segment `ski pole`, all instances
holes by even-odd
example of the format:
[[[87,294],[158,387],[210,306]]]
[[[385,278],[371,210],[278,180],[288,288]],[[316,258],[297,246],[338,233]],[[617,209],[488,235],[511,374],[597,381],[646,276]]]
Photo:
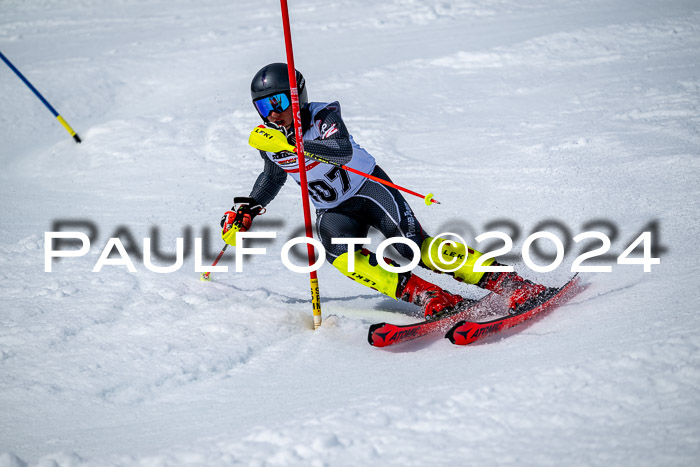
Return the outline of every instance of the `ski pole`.
[[[224,246],[214,261],[212,265],[212,267],[216,266],[219,261],[222,257],[228,246],[227,242],[226,244],[225,242]],[[201,273],[200,280],[203,281],[211,281],[211,280],[210,276],[211,272],[204,272],[206,273]]]
[[[430,206],[432,203],[441,204],[439,201],[434,199],[432,192],[425,196],[416,192],[388,181],[345,165],[327,160],[321,157],[305,152],[305,155],[311,159],[338,167],[357,174],[369,179],[383,184],[418,197],[423,199],[426,205]]]
[[[313,235],[310,211],[306,169],[304,161],[303,137],[299,99],[293,53],[290,24],[287,0],[280,0],[286,51],[291,102],[294,119],[294,125],[296,137],[296,148],[298,156],[299,171],[302,194],[302,201],[304,214],[306,237],[312,239]],[[316,270],[311,270],[310,275],[310,283],[312,303],[313,323],[315,329],[320,328],[322,321],[319,285]],[[311,243],[307,241],[307,249],[309,266],[315,266],[315,250]]]
[[[432,192],[425,196],[416,192],[388,181],[336,162],[331,161],[324,158],[308,152],[304,152],[305,156],[313,160],[338,167],[377,182],[410,194],[423,199],[426,205],[430,206],[432,203],[441,204],[438,200],[434,199]],[[280,144],[285,145],[287,141],[276,141],[275,136],[268,133],[269,128],[264,125],[258,125],[251,134],[249,144],[255,148],[260,150],[272,152],[279,152]],[[290,152],[299,153],[297,149],[289,145]],[[300,163],[300,167],[304,167],[304,164]],[[299,140],[297,135],[297,142]],[[302,187],[306,185],[302,184]]]
[[[77,143],[81,143],[81,140],[79,136],[42,95],[6,57],[0,50],[0,57],[5,63],[20,79],[36,96],[48,109],[61,124],[64,127]]]

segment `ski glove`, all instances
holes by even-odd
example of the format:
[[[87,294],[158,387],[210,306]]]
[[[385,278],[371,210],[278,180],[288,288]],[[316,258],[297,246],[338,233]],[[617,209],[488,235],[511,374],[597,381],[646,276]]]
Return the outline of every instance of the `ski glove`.
[[[286,129],[270,122],[265,125],[260,125],[252,130],[249,140],[249,144],[253,147],[262,151],[275,153],[286,152],[295,152],[295,146],[289,143]]]
[[[234,200],[234,206],[222,216],[220,224],[222,228],[222,239],[229,245],[236,246],[236,232],[246,232],[251,227],[253,219],[259,214],[264,213],[264,207],[257,202],[254,198],[244,197],[236,197]],[[238,204],[238,208],[236,210],[236,204]]]

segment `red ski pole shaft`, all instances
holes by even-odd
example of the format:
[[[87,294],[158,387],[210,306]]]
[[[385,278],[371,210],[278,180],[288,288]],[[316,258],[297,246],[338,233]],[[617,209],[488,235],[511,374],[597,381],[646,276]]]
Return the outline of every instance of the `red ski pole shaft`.
[[[294,122],[300,179],[306,234],[306,238],[313,238],[306,171],[303,143],[303,135],[295,68],[287,0],[280,0],[285,40],[291,102],[294,118]],[[310,282],[312,301],[314,325],[314,329],[318,328],[322,323],[319,288],[316,271],[312,270],[310,274]],[[307,242],[308,261],[311,268],[315,263],[315,250],[311,243]]]
[[[212,265],[212,267],[216,266],[217,264],[224,254],[228,246],[226,243],[214,261]],[[210,276],[211,272],[206,272],[201,274],[201,280],[207,281],[210,280]]]
[[[423,195],[411,190],[388,181],[352,168],[344,165],[339,166],[344,169],[357,174],[365,177],[369,179],[383,184],[418,197],[424,199],[427,205],[430,205],[430,203],[441,204],[440,202],[432,198],[432,193],[427,195]]]
[[[391,182],[342,164],[336,163],[319,156],[306,152],[305,156],[317,161],[335,166],[362,176],[369,179],[385,185],[424,199],[426,205],[431,205],[431,203],[442,204],[433,198],[433,194],[423,195],[411,190]]]

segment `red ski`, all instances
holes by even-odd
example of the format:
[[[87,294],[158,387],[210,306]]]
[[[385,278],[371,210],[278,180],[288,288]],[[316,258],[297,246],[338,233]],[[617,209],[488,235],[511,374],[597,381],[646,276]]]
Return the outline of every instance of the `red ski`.
[[[459,303],[456,307],[450,310],[442,312],[432,319],[408,325],[398,325],[387,323],[380,323],[369,326],[368,340],[370,344],[376,347],[383,347],[411,340],[435,332],[444,332],[456,323],[474,316],[475,310],[488,301],[493,294],[488,294],[480,300],[471,300],[467,299],[463,302]]]
[[[467,345],[481,339],[517,325],[543,312],[554,308],[564,303],[581,291],[583,289],[578,284],[578,278],[576,274],[572,279],[563,286],[549,299],[531,309],[515,315],[511,315],[484,322],[459,321],[445,335],[453,344],[460,345]]]

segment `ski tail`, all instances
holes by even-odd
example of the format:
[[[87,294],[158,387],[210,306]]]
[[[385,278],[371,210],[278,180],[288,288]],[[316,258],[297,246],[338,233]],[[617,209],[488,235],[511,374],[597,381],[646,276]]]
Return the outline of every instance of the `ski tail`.
[[[582,290],[582,288],[579,284],[578,273],[565,284],[556,291],[550,298],[528,310],[522,312],[518,314],[504,317],[484,322],[459,321],[448,330],[445,336],[452,343],[456,345],[467,345],[489,336],[510,328],[530,319],[536,315],[553,308],[564,303]]]
[[[474,300],[466,299],[454,307],[444,311],[436,315],[431,319],[408,325],[398,325],[387,323],[378,323],[370,326],[368,334],[368,340],[369,344],[375,347],[384,347],[412,340],[425,335],[436,332],[444,332],[457,322],[467,318],[470,314],[475,306],[479,305],[484,299],[478,301]]]

